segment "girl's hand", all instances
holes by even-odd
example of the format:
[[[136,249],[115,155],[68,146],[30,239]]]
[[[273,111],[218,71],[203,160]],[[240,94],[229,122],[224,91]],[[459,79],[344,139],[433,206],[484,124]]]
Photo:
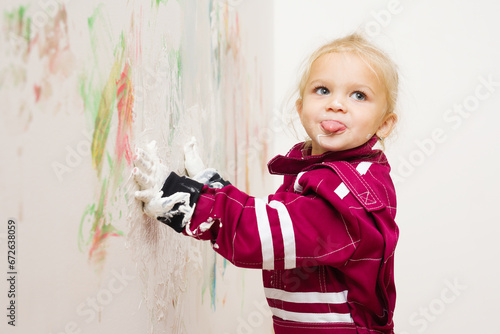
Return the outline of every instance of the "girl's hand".
[[[134,163],[135,167],[132,172],[134,178],[140,189],[141,190],[135,192],[135,198],[143,202],[143,210],[149,217],[156,218],[171,210],[177,201],[171,198],[162,198],[162,187],[169,173],[168,167],[162,163],[157,153],[156,141],[152,141],[147,145],[145,149],[137,148]]]
[[[135,167],[132,172],[135,180],[141,190],[135,192],[135,198],[143,202],[143,210],[145,214],[162,222],[173,228],[176,232],[182,232],[193,213],[194,209],[202,188],[203,184],[184,176],[179,176],[173,172],[169,172],[167,166],[162,163],[158,156],[157,151],[156,142],[153,141],[143,150],[139,148],[136,151],[136,156],[134,160]]]
[[[187,172],[188,176],[197,181],[212,188],[221,188],[231,183],[222,179],[216,169],[210,168],[206,168],[198,152],[197,147],[196,138],[192,136],[192,139],[184,146],[185,168]]]

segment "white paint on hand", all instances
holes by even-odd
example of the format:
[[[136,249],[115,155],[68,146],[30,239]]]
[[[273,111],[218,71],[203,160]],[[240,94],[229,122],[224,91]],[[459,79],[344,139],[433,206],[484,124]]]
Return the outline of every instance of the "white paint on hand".
[[[209,183],[209,180],[218,172],[214,169],[212,168],[208,168],[201,171],[195,175],[194,174],[193,179],[205,185]]]
[[[189,142],[184,146],[185,162],[185,167],[189,176],[192,177],[196,175],[205,169],[205,166],[198,152],[196,138],[193,136]]]
[[[169,172],[167,166],[162,163],[157,151],[157,142],[153,140],[147,145],[145,149],[137,148],[135,152],[134,163],[135,167],[132,171],[133,176],[140,189],[134,193],[136,199],[143,202],[143,209],[144,213],[153,218],[160,216],[164,216],[177,202],[182,200],[177,197],[172,197],[162,198],[163,194],[161,190]],[[187,194],[187,200],[189,204],[189,194]],[[183,199],[185,202],[185,195]]]

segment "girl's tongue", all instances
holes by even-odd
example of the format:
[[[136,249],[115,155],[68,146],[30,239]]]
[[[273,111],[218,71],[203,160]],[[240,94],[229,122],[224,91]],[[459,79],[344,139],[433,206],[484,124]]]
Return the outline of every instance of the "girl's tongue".
[[[343,123],[337,121],[331,120],[325,120],[327,121],[322,121],[321,124],[322,128],[327,132],[331,133],[335,133],[341,131],[342,131],[347,128],[346,127]]]

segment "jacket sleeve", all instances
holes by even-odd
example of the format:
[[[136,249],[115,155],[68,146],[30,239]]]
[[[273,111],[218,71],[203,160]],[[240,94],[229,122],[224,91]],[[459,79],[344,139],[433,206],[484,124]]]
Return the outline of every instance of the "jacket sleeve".
[[[292,187],[294,191],[279,191],[265,199],[252,197],[230,185],[220,189],[203,188],[191,220],[187,225],[183,233],[198,239],[208,240],[212,242],[214,250],[237,266],[249,268],[276,269],[287,269],[325,265],[339,267],[346,263],[355,251],[360,239],[358,221],[344,201],[338,197],[328,195],[341,184],[340,178],[331,170],[322,169],[300,174]]]

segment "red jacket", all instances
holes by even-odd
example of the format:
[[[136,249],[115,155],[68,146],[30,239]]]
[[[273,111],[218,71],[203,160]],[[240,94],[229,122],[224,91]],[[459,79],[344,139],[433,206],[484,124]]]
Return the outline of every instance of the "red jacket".
[[[183,233],[198,239],[210,240],[215,251],[237,266],[263,269],[264,290],[273,315],[275,334],[314,333],[393,333],[393,313],[395,306],[395,291],[393,269],[393,257],[398,237],[398,228],[395,222],[396,206],[395,190],[389,175],[390,168],[383,152],[371,149],[376,141],[375,137],[358,148],[340,152],[328,152],[319,156],[302,155],[301,144],[296,144],[286,156],[277,156],[268,163],[270,173],[284,175],[284,184],[273,194],[264,199],[251,197],[230,185],[217,190],[204,186],[191,219]]]

